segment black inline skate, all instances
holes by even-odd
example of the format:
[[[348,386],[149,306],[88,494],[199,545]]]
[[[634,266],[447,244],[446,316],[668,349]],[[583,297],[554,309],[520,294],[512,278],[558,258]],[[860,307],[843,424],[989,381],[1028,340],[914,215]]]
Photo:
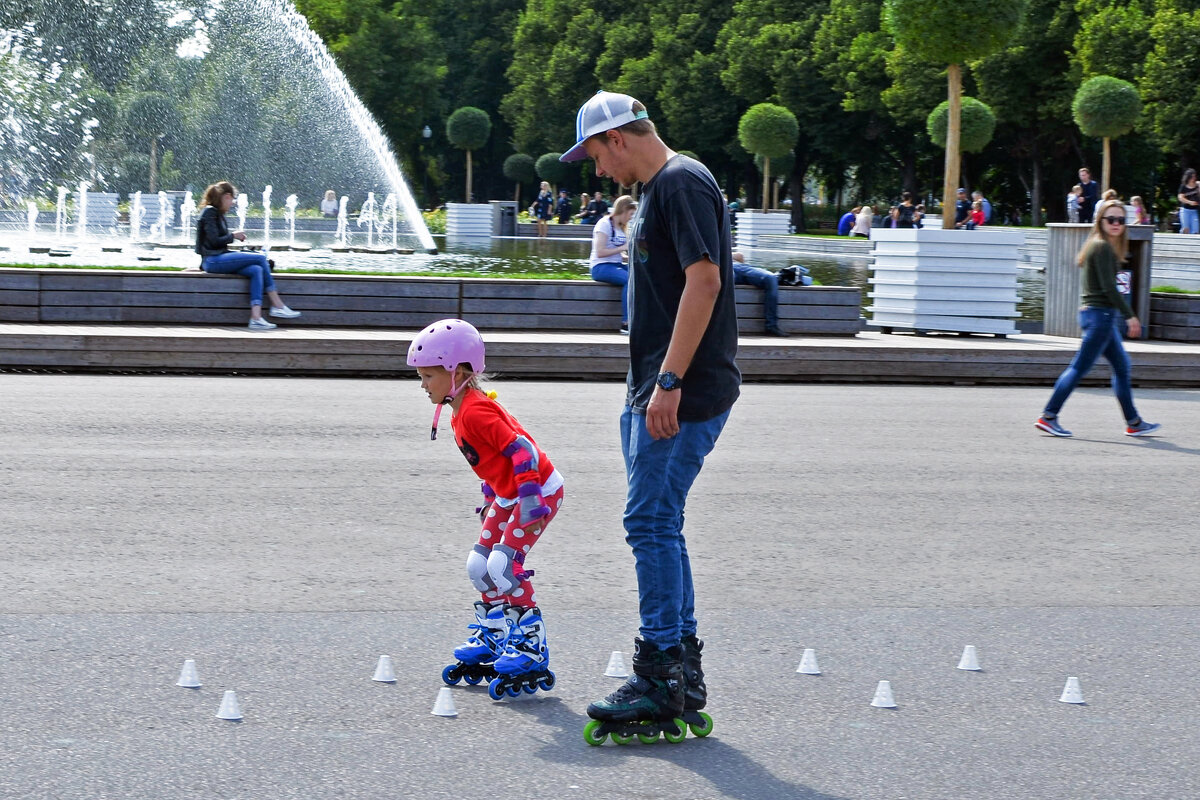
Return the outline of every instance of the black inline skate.
[[[682,639],[684,675],[686,683],[683,719],[688,724],[693,736],[704,737],[713,731],[713,721],[710,715],[699,711],[707,705],[707,690],[704,680],[704,674],[701,664],[701,653],[705,644],[693,634]]]
[[[688,728],[684,720],[685,692],[684,650],[681,644],[663,650],[639,638],[634,643],[633,676],[615,692],[603,700],[589,705],[586,712],[593,719],[584,727],[584,739],[589,745],[600,746],[609,736],[619,745],[629,744],[635,737],[645,744],[656,742],[661,734],[668,742],[676,743],[685,740]]]
[[[489,683],[489,696],[496,701],[506,696],[517,697],[523,692],[533,695],[538,689],[551,690],[556,682],[555,674],[549,669],[549,654],[544,625],[540,611],[537,607],[526,608],[511,606],[505,611],[505,621],[508,627],[508,633],[503,652],[494,663],[495,676]]]
[[[482,681],[492,681],[497,674],[493,664],[504,651],[508,633],[508,626],[505,615],[507,604],[503,602],[489,604],[481,601],[475,601],[476,622],[469,626],[474,632],[466,642],[455,649],[454,656],[459,662],[448,666],[442,671],[442,680],[449,685],[456,685],[461,679],[474,686]]]

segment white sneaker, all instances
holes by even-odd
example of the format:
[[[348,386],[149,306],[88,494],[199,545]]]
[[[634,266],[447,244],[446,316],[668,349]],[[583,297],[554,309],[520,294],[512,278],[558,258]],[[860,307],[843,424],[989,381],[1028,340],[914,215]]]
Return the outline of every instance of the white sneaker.
[[[282,318],[297,318],[301,316],[301,312],[290,309],[287,305],[278,308],[272,307],[269,312],[270,316]]]
[[[250,320],[248,326],[249,330],[262,331],[276,329],[278,326],[265,319],[259,318]]]

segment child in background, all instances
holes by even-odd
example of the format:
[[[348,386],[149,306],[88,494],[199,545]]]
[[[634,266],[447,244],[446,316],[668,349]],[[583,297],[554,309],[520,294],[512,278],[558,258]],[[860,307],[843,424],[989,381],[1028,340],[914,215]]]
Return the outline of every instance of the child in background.
[[[975,200],[972,205],[972,210],[970,213],[970,224],[967,226],[971,229],[982,227],[985,222],[985,214],[982,200]]]
[[[478,330],[461,319],[444,319],[429,325],[414,338],[408,351],[407,364],[416,368],[423,388],[436,407],[431,438],[435,438],[442,405],[450,405],[455,442],[476,474],[482,479],[483,505],[477,509],[482,525],[480,536],[467,558],[467,575],[482,597],[475,604],[474,634],[453,652],[460,663],[446,667],[442,679],[451,686],[464,677],[470,685],[488,677],[491,698],[553,688],[555,677],[549,670],[549,656],[544,625],[529,578],[534,574],[523,567],[526,557],[562,504],[564,479],[529,434],[495,399],[494,393],[484,393],[478,384],[484,369],[485,346]]]
[[[1151,218],[1140,196],[1131,196],[1132,224],[1146,225],[1151,223]]]

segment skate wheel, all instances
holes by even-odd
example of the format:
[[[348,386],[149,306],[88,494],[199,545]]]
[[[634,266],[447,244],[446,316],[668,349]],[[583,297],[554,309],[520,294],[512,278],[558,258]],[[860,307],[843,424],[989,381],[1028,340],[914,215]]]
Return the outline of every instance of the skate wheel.
[[[701,723],[692,723],[689,727],[693,735],[697,737],[703,737],[707,736],[712,732],[714,725],[711,717],[708,713],[701,712],[699,715],[702,721]]]
[[[592,746],[600,746],[605,742],[608,736],[606,733],[600,733],[599,730],[602,724],[601,720],[591,720],[585,725],[583,733],[585,742]]]
[[[457,685],[460,679],[457,665],[449,665],[442,671],[442,680],[448,685]]]
[[[465,682],[469,685],[475,686],[482,681],[483,676],[476,674],[466,674],[464,677]]]
[[[633,742],[635,735],[627,735],[615,732],[610,734],[613,741],[618,745],[627,745]]]
[[[656,729],[645,733],[638,733],[637,738],[644,744],[653,744],[658,741],[660,735],[660,731]],[[653,723],[645,723],[646,727],[653,727]]]
[[[537,693],[538,685],[535,683],[531,683],[522,685],[521,689],[526,693],[531,695]]]
[[[522,689],[520,685],[510,685],[504,688],[506,695],[513,698],[518,697],[521,693]]]
[[[488,692],[491,699],[498,701],[504,697],[505,690],[502,684],[502,678],[495,678],[489,683]]]
[[[674,730],[664,726],[663,735],[666,740],[671,743],[678,743],[686,740],[687,731],[687,727],[682,719],[677,718],[666,724],[674,725]]]
[[[554,686],[556,682],[556,678],[553,672],[548,671],[545,676],[538,681],[538,687],[545,691],[551,690]]]

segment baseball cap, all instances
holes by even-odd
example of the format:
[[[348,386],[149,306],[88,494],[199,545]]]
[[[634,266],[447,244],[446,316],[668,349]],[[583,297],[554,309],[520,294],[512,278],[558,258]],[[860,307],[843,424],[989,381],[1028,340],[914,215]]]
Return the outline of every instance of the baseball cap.
[[[622,126],[639,119],[647,119],[648,115],[645,111],[635,112],[632,105],[637,102],[633,97],[624,94],[608,92],[600,90],[581,106],[577,114],[576,123],[576,144],[560,157],[561,162],[572,162],[582,160],[588,156],[582,144],[590,137]]]

